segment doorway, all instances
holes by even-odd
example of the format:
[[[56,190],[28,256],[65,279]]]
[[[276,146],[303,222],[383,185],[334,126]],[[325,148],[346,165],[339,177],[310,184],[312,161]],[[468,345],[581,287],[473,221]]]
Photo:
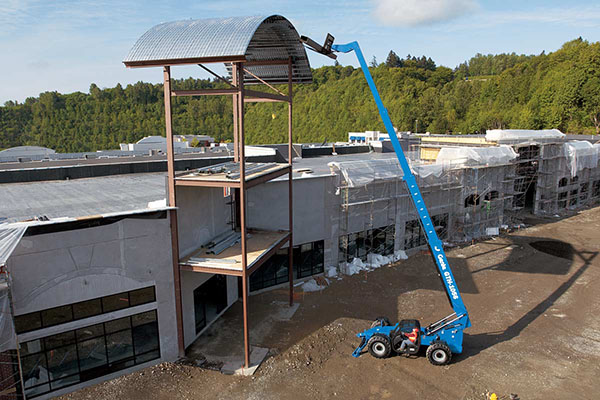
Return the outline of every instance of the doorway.
[[[198,287],[193,291],[194,301],[195,327],[196,329],[196,335],[218,316],[227,306],[227,288],[225,275],[215,275]]]

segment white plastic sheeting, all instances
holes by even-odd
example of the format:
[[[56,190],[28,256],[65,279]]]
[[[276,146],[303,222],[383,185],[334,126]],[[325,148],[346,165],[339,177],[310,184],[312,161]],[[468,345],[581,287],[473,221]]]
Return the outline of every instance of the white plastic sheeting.
[[[306,292],[322,291],[323,290],[329,285],[329,280],[326,278],[324,278],[327,285],[320,285],[315,279],[311,279],[307,281],[301,286],[303,291]]]
[[[370,271],[378,268],[382,266],[387,265],[400,260],[405,260],[408,258],[406,253],[402,250],[397,250],[393,255],[387,256],[379,255],[381,254],[369,253],[367,256],[367,263],[364,263],[360,258],[354,258],[352,262],[347,264],[344,272],[348,275],[353,275],[362,271]]]
[[[403,175],[399,162],[395,157],[388,159],[364,160],[359,161],[339,162],[332,162],[328,164],[331,169],[338,169],[349,187],[358,187],[365,186],[374,181],[380,181],[397,179],[402,177]],[[439,166],[434,164],[415,164],[410,166],[414,174],[422,178],[426,178],[430,176],[440,177],[443,172],[443,166]]]
[[[10,304],[9,287],[7,282],[0,282],[0,352],[16,349],[16,333],[15,333]],[[27,226],[22,224],[16,225],[6,225],[0,225],[0,266],[5,266],[8,259],[18,244],[26,230]]]
[[[487,130],[485,137],[486,141],[493,141],[497,142],[508,141],[532,141],[544,139],[561,139],[565,137],[565,135],[557,129],[539,130],[530,130],[508,129],[504,130],[502,129],[497,129],[493,130]]]
[[[443,147],[438,154],[436,161],[436,165],[446,165],[459,167],[466,166],[488,166],[508,164],[512,160],[516,159],[518,155],[510,146],[504,145],[488,147]]]
[[[570,172],[572,177],[585,168],[596,168],[599,160],[600,144],[593,145],[587,141],[570,141],[564,144],[564,149],[569,161]]]
[[[388,159],[364,160],[344,162],[332,162],[327,165],[332,169],[338,169],[349,187],[355,187],[364,186],[376,180],[385,180],[396,179],[403,176],[398,160],[394,158]]]
[[[28,226],[19,224],[15,226],[14,224],[12,225],[8,225],[6,226],[0,225],[0,266],[4,265],[18,244],[26,230]]]
[[[10,304],[9,289],[7,283],[0,283],[0,352],[3,352],[16,349],[16,335],[13,322],[11,315],[12,315]]]

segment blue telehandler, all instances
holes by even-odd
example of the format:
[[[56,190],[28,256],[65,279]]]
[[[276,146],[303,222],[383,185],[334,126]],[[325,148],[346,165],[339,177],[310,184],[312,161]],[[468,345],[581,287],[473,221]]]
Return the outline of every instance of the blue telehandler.
[[[369,353],[376,358],[387,358],[392,352],[409,355],[418,353],[421,346],[427,347],[426,356],[433,365],[446,365],[451,361],[452,355],[463,353],[463,330],[471,326],[468,313],[462,299],[444,251],[442,242],[438,237],[414,175],[403,152],[395,130],[387,111],[383,104],[359,45],[356,41],[345,44],[334,45],[334,37],[330,33],[322,46],[305,36],[301,36],[301,41],[310,49],[334,59],[337,58],[335,52],[347,53],[354,52],[371,91],[403,172],[403,179],[417,212],[450,304],[454,313],[423,328],[416,319],[405,319],[393,325],[386,317],[376,318],[369,329],[357,334],[361,342],[351,355],[358,358],[366,346]],[[407,340],[410,336],[413,340]]]

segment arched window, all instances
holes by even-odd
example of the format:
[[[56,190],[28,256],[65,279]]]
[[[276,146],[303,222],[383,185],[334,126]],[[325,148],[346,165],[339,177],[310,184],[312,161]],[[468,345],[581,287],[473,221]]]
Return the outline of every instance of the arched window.
[[[568,182],[568,179],[565,177],[564,177],[560,179],[558,184],[560,188],[561,187],[567,186]]]
[[[465,198],[464,205],[466,207],[477,205],[479,205],[480,201],[480,196],[477,194],[471,194]]]
[[[578,181],[578,176],[575,176],[571,178],[571,183],[577,183]]]

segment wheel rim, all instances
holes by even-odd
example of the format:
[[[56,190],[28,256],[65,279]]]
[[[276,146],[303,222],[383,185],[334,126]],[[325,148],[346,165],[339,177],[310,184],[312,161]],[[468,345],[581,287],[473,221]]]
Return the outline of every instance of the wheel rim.
[[[447,356],[446,352],[440,349],[436,349],[433,353],[432,356],[435,361],[439,363],[442,363],[446,361],[447,360]]]
[[[378,355],[381,355],[385,354],[385,345],[381,342],[375,342],[372,346],[373,351]]]

